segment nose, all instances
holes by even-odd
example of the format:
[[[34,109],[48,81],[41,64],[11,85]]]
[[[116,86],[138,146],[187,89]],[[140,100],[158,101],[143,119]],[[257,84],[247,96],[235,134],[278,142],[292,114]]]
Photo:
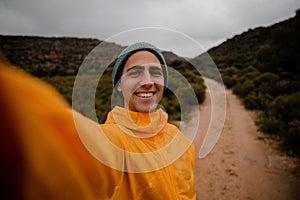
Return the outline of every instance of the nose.
[[[143,74],[142,78],[141,76],[141,86],[146,87],[144,88],[149,88],[153,86],[154,84],[154,82],[151,75],[148,71],[145,71]]]

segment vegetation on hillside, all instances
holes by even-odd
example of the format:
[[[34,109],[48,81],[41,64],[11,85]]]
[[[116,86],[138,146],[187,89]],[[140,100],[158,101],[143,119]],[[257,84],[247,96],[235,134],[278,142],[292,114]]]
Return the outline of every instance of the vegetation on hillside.
[[[121,100],[117,98],[119,96],[112,96],[113,90],[111,79],[113,60],[110,63],[110,59],[115,58],[124,47],[111,43],[102,43],[98,40],[94,39],[64,38],[31,37],[27,36],[0,36],[0,45],[2,53],[11,63],[53,85],[65,98],[71,104],[73,103],[72,94],[77,72],[85,59],[97,70],[91,72],[97,71],[99,63],[109,63],[101,78],[98,83],[96,91],[94,105],[86,105],[85,99],[76,101],[76,109],[89,116],[95,110],[99,122],[102,123],[105,121],[107,114],[115,104],[121,104]],[[203,80],[200,75],[190,63],[170,52],[163,52],[167,61],[169,67],[176,69],[180,73],[187,79],[194,90],[199,104],[202,103],[205,97],[205,88],[203,84]],[[183,94],[186,89],[187,85],[181,84],[176,79],[175,75],[170,74],[170,81],[179,86],[173,91],[167,89],[161,102],[162,106],[169,115],[169,120],[181,120],[182,108],[177,98],[178,94]],[[184,104],[188,105],[184,111],[186,115],[193,107],[186,98]],[[85,96],[88,92],[85,86],[82,86],[82,93],[83,98],[89,98]],[[94,48],[101,43],[101,49],[96,49]],[[98,81],[99,77],[95,76],[89,76]],[[118,101],[112,103],[112,97]],[[101,53],[96,51],[101,50]]]
[[[231,39],[217,47],[210,50],[209,53],[220,70],[224,84],[242,99],[243,103],[247,109],[258,111],[258,116],[256,122],[261,131],[270,134],[278,136],[282,139],[283,147],[299,155],[300,149],[299,142],[300,144],[300,64],[299,60],[300,54],[300,11],[298,11],[296,16],[292,18],[269,27],[262,27],[246,32]],[[201,60],[201,56],[197,58]]]
[[[108,113],[114,105],[122,105],[122,101],[120,96],[116,95],[112,96],[113,92],[113,89],[111,80],[112,66],[109,66],[105,71],[99,81],[96,92],[95,97],[95,106],[96,114],[100,123],[104,122]],[[176,85],[178,85],[175,91],[172,91],[167,88],[165,92],[164,91],[164,96],[160,103],[169,115],[169,121],[181,120],[181,114],[187,114],[192,111],[193,105],[189,102],[182,102],[186,105],[189,105],[185,111],[187,113],[181,113],[182,107],[178,100],[178,96],[181,92],[185,93],[187,85],[181,84],[177,82]],[[199,73],[195,72],[194,69],[188,62],[180,60],[175,60],[167,65],[172,66],[175,62],[176,66],[174,68],[188,80],[190,85],[194,90],[198,103],[200,104],[204,101],[205,97],[205,87],[203,83],[203,80]],[[54,76],[42,76],[41,78],[45,81],[55,86],[58,90],[66,99],[72,105],[72,98],[73,86],[76,76],[69,76],[56,75]],[[78,110],[88,115],[94,110],[87,110],[83,108],[85,103],[86,102],[82,102],[82,105],[79,104]],[[170,74],[170,81],[177,81],[174,75]],[[112,98],[115,100],[112,103]]]

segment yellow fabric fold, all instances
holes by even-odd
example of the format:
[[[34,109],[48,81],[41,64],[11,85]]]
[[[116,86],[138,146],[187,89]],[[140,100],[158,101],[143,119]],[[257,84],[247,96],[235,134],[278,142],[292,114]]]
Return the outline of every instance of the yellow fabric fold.
[[[132,136],[141,137],[150,137],[155,135],[161,131],[165,126],[167,123],[168,119],[168,115],[161,109],[158,110],[154,112],[148,113],[144,113],[132,111],[128,110],[128,109],[117,106],[112,109],[113,110],[108,113],[108,116],[106,122],[107,124],[112,123],[114,123],[118,125],[120,129],[121,129],[128,134]]]
[[[73,110],[55,89],[36,78],[0,63],[0,108],[1,112],[0,119],[0,148],[2,181],[6,183],[5,188],[4,199],[87,199],[91,200],[102,199],[195,199],[195,193],[193,173],[194,169],[194,149],[190,141],[174,126],[167,123],[167,116],[164,112],[159,110],[149,118],[140,113],[130,113],[130,122],[126,118],[118,116],[124,108],[116,108],[117,113],[110,114],[106,123],[100,125]],[[144,169],[153,165],[161,166],[156,169],[137,173],[135,169]],[[124,132],[117,123],[119,120],[126,130],[130,130],[134,137]],[[135,130],[147,133],[149,137],[137,137]],[[178,155],[178,149],[183,150]]]

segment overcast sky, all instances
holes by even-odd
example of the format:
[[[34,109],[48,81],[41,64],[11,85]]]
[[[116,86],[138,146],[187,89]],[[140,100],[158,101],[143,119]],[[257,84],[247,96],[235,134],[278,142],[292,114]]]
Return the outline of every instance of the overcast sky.
[[[176,38],[175,34],[183,35],[195,41],[202,46],[205,51],[218,44],[235,35],[259,26],[267,26],[289,18],[295,15],[295,11],[300,8],[300,0],[118,0],[17,0],[0,0],[0,34],[11,35],[62,36],[66,36],[90,38],[96,38],[102,40],[110,40],[122,45],[127,45],[127,42],[122,40],[122,37],[115,37],[115,35],[121,35],[125,31],[143,28],[144,27],[155,27],[174,32],[168,38],[168,43],[163,48],[173,51],[179,55],[190,58],[200,54],[197,50],[183,40]],[[164,39],[165,35],[161,37],[154,34],[153,37]]]

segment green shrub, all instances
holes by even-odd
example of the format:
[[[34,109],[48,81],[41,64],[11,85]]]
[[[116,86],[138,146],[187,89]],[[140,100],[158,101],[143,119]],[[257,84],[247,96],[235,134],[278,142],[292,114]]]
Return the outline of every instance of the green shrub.
[[[279,130],[284,129],[284,123],[283,123],[278,119],[274,116],[266,115],[266,113],[262,112],[259,116],[256,121],[256,123],[259,127],[259,130],[265,133],[271,134],[275,134],[279,135],[281,131]]]
[[[235,85],[233,90],[234,94],[236,94],[242,97],[246,97],[255,87],[253,81],[251,80],[246,79],[246,80],[242,82]]]
[[[191,85],[194,91],[197,98],[198,104],[202,104],[204,102],[205,98],[205,85],[204,87],[203,83],[192,83]]]
[[[252,73],[257,73],[258,75],[259,71],[259,70],[253,66],[251,65],[246,68],[241,70],[242,75],[243,74]]]
[[[250,110],[256,110],[260,109],[260,106],[257,100],[257,95],[254,93],[250,93],[250,94],[246,96],[243,100],[243,103],[246,108]]]
[[[286,147],[296,150],[300,150],[299,145],[294,145],[300,143],[299,137],[300,121],[300,91],[291,95],[283,95],[279,96],[269,104],[263,112],[259,116],[256,121],[261,131],[268,133],[280,135],[288,146]]]
[[[261,93],[257,94],[254,92],[252,92],[246,96],[242,101],[246,108],[250,110],[264,110],[273,99],[272,95],[266,94]]]
[[[240,70],[233,66],[226,68],[224,74],[232,77],[232,76],[237,74],[241,71]]]
[[[227,75],[223,75],[222,77],[224,85],[228,88],[229,88],[229,89],[233,87],[236,83],[234,80],[234,79]]]
[[[279,80],[280,79],[278,75],[273,73],[267,72],[266,72],[262,74],[254,80],[255,86],[259,88],[260,92],[264,93],[268,93],[271,94],[274,87]]]

